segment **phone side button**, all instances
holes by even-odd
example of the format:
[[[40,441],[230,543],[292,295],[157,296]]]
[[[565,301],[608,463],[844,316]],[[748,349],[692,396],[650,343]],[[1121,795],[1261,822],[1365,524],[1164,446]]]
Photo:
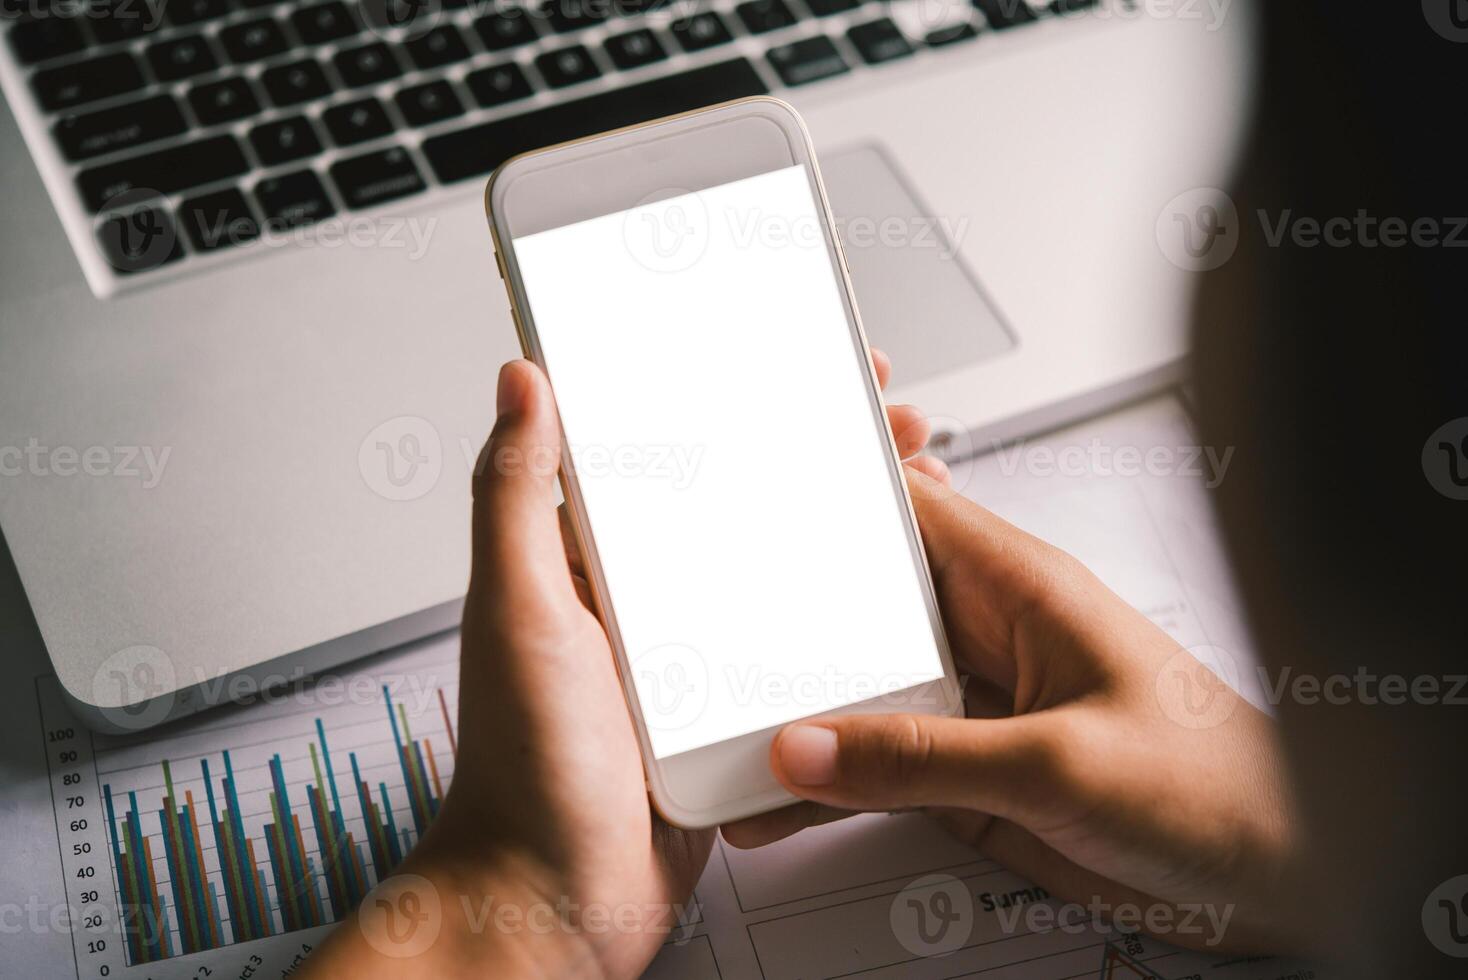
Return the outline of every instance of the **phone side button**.
[[[504,281],[506,278],[504,260],[497,250],[494,253],[496,267],[500,278]]]
[[[525,333],[519,312],[514,303],[512,298],[509,304],[509,310],[517,335],[524,344]]]

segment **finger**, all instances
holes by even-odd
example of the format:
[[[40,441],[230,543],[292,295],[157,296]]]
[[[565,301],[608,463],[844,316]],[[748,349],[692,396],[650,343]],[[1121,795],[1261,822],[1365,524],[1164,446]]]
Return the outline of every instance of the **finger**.
[[[916,455],[925,447],[931,435],[931,426],[926,417],[917,407],[910,405],[892,405],[887,408],[888,418],[900,458],[905,459]]]
[[[1064,779],[1058,771],[1061,754],[1047,724],[1048,712],[998,720],[975,720],[922,715],[872,715],[832,718],[786,726],[776,737],[771,749],[772,772],[787,789],[807,800],[847,810],[888,810],[912,807],[961,807],[1021,821],[1042,810]]]
[[[1120,602],[1073,557],[1008,523],[908,462],[906,468],[909,490],[942,608],[963,613],[944,617],[954,648],[971,671],[1012,691],[1015,686],[1019,648],[1025,640],[1053,630],[1074,631]]]
[[[597,606],[586,571],[586,566],[578,542],[574,525],[574,520],[569,511],[567,505],[563,503],[557,508],[562,538],[567,564],[577,598],[585,608],[600,617],[600,611]]]
[[[904,461],[907,466],[946,487],[951,487],[951,473],[947,465],[942,460],[932,456],[914,456]]]
[[[840,809],[809,802],[802,802],[723,825],[719,830],[726,842],[737,849],[751,849],[763,846],[793,835],[801,830],[829,823],[855,815],[856,811]]]
[[[563,544],[569,570],[574,577],[585,578],[585,567],[578,541],[574,524],[574,520],[564,502],[557,509]]]
[[[557,514],[557,474],[559,467],[559,433],[553,397],[543,372],[527,360],[515,360],[501,367],[497,398],[498,419],[477,463],[474,481],[473,552],[469,602],[489,612],[555,613],[576,600]]]
[[[872,346],[870,352],[874,369],[880,389],[885,389],[890,381],[891,371],[891,362],[885,352]]]

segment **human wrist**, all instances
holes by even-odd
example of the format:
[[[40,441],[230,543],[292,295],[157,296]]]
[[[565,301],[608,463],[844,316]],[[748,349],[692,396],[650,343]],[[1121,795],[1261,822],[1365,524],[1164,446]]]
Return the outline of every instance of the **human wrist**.
[[[327,941],[308,964],[323,976],[391,977],[395,980],[451,980],[458,977],[559,978],[604,978],[609,975],[589,938],[554,915],[562,889],[557,876],[526,854],[506,848],[465,857],[432,846],[432,834],[406,861],[364,898],[362,905]]]
[[[570,888],[564,878],[527,849],[501,843],[486,850],[443,845],[438,840],[425,840],[426,847],[403,866],[403,872],[424,878],[436,890],[442,911],[442,946],[432,976],[493,976],[550,978],[573,977],[603,978],[608,976],[592,942],[567,913]]]

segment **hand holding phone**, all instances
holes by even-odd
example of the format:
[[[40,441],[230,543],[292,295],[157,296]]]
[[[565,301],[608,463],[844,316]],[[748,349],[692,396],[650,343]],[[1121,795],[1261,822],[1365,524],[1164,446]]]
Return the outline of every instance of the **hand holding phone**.
[[[821,727],[839,734],[835,769],[812,782],[790,766],[788,736],[776,742],[773,763],[783,782],[808,801],[723,826],[724,839],[735,846],[755,846],[861,810],[930,807],[955,832],[1060,897],[1078,902],[1216,901],[1215,910],[1239,913],[1201,932],[1164,938],[1216,950],[1225,926],[1227,949],[1272,949],[1285,940],[1290,909],[1309,905],[1280,896],[1292,824],[1272,724],[1248,704],[1227,695],[1212,709],[1229,715],[1217,728],[1179,729],[1157,689],[1159,660],[1178,670],[1176,643],[1063,554],[987,513],[947,486],[945,467],[929,456],[907,462],[913,499],[940,573],[936,582],[978,717],[967,720],[897,714],[827,717],[781,730]],[[411,899],[444,912],[430,950],[403,960],[414,948],[355,923],[339,928],[307,963],[303,976],[442,976],[460,973],[636,976],[690,912],[689,895],[708,855],[713,833],[672,828],[649,809],[633,723],[564,513],[557,519],[555,470],[493,465],[492,461],[558,457],[559,440],[550,388],[535,366],[517,360],[501,371],[500,417],[476,475],[473,574],[463,622],[459,764],[443,809],[428,835],[376,897],[398,906]],[[921,450],[927,429],[913,408],[893,405],[887,412],[902,456]],[[1201,854],[1227,855],[1217,879],[1181,880],[1167,870]],[[836,491],[803,471],[788,480],[788,493],[818,498]],[[583,926],[586,913],[624,916],[619,928],[591,933]],[[485,928],[484,909],[512,916],[505,927]],[[873,351],[874,373],[885,382],[887,360]],[[549,929],[515,927],[527,915]]]
[[[492,176],[486,195],[498,253],[527,355],[545,369],[558,400],[563,434],[562,477],[580,553],[620,670],[656,807],[677,826],[708,827],[791,802],[769,769],[770,742],[782,725],[801,718],[856,713],[956,714],[959,696],[919,536],[808,138],[792,109],[774,100],[755,98],[519,157]],[[791,491],[795,474],[815,473],[833,492],[805,496]]]

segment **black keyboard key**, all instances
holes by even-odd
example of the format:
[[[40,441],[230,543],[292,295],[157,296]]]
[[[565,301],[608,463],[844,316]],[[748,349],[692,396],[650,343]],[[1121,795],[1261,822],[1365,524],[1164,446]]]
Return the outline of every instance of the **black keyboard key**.
[[[423,126],[463,114],[463,105],[447,81],[440,80],[404,89],[395,94],[395,101],[401,114],[410,126]]]
[[[219,65],[204,36],[194,35],[155,43],[147,49],[147,57],[155,75],[162,81],[171,81],[213,70]]]
[[[454,25],[445,24],[434,28],[422,36],[407,40],[404,46],[414,65],[422,70],[469,59],[470,53],[462,35]]]
[[[915,49],[890,19],[883,18],[878,20],[851,28],[847,33],[848,38],[866,63],[877,64],[912,54]]]
[[[249,165],[237,141],[229,135],[220,135],[93,168],[78,175],[77,182],[82,198],[93,211],[100,210],[107,201],[126,190],[147,189],[163,194],[174,194],[191,188],[237,176],[247,171]]]
[[[688,111],[726,100],[767,93],[768,89],[748,60],[740,58],[550,106],[525,114],[473,126],[423,141],[423,150],[439,180],[450,182],[484,174],[518,153],[675,113]]]
[[[172,218],[161,207],[146,207],[110,217],[100,225],[97,232],[98,242],[109,264],[121,274],[134,274],[150,271],[183,257],[184,253]]]
[[[674,11],[680,0],[611,0],[611,5],[614,16],[641,16],[654,12],[666,13]]]
[[[175,26],[188,25],[224,16],[230,9],[228,0],[167,0],[165,7],[165,16],[168,23]]]
[[[303,42],[308,45],[319,45],[354,35],[360,31],[347,6],[340,2],[330,2],[298,10],[291,14],[291,22]]]
[[[250,143],[263,164],[270,166],[319,153],[323,147],[307,118],[297,116],[262,124],[253,128],[249,134]]]
[[[1038,19],[1026,0],[973,0],[974,5],[983,12],[991,28],[1002,29],[1034,22]]]
[[[339,161],[330,168],[331,176],[347,206],[354,209],[361,209],[414,194],[426,189],[426,183],[408,152],[399,146],[390,149]]]
[[[545,53],[535,58],[535,63],[545,81],[552,87],[561,87],[593,79],[599,77],[601,73],[592,60],[590,53],[584,46],[577,45],[560,50]]]
[[[121,94],[141,88],[144,83],[143,75],[135,58],[128,52],[118,52],[64,66],[37,71],[30,81],[39,105],[48,110],[66,109],[107,96]]]
[[[789,6],[782,0],[750,0],[737,6],[736,12],[748,31],[753,34],[759,34],[787,27],[796,23],[796,16]]]
[[[248,81],[241,76],[195,86],[188,94],[189,103],[200,123],[205,126],[227,122],[257,113],[261,107]]]
[[[732,35],[717,14],[709,12],[699,14],[674,22],[670,29],[682,48],[689,53],[732,41]]]
[[[88,45],[79,26],[77,17],[65,17],[53,14],[30,20],[22,20],[9,30],[8,39],[15,56],[24,64],[32,64],[83,50]]]
[[[667,57],[666,52],[651,30],[642,29],[609,37],[605,43],[605,48],[613,63],[620,69],[625,70],[662,60]]]
[[[304,170],[285,175],[261,180],[254,188],[255,199],[264,215],[265,227],[278,231],[308,225],[332,216],[336,211],[319,177],[312,170]]]
[[[594,26],[606,20],[610,15],[610,5],[608,0],[546,0],[538,11],[555,33],[568,33]]]
[[[393,125],[381,103],[373,97],[333,106],[323,111],[322,120],[337,145],[342,146],[352,145],[387,135],[393,131]]]
[[[178,220],[197,251],[207,252],[252,241],[260,235],[260,225],[241,191],[230,188],[183,201],[178,210]]]
[[[977,30],[972,24],[964,23],[934,30],[925,36],[924,41],[930,47],[940,47],[973,39],[977,37]]]
[[[261,79],[273,104],[277,106],[288,106],[322,97],[330,93],[331,87],[320,64],[314,58],[268,69],[262,73]]]
[[[511,10],[485,16],[474,21],[474,27],[487,50],[498,51],[532,42],[539,37],[540,31],[533,17],[528,12],[521,10]]]
[[[848,67],[829,38],[824,36],[816,36],[773,48],[767,53],[768,60],[786,85],[795,86],[826,78],[846,72]]]
[[[855,9],[860,5],[861,0],[805,0],[807,6],[817,17],[825,17]]]
[[[1062,15],[1079,12],[1097,6],[1098,0],[1051,0],[1049,7],[1050,12],[1056,15]]]
[[[334,63],[345,84],[349,87],[370,85],[397,77],[402,73],[387,44],[379,42],[337,53],[334,57]]]
[[[248,63],[277,55],[287,50],[290,46],[278,22],[270,18],[262,18],[227,26],[219,32],[219,40],[229,58],[236,63]]]
[[[137,39],[156,29],[158,25],[155,7],[150,6],[142,0],[95,0],[87,6],[87,19],[92,32],[99,45]]]
[[[532,92],[531,84],[519,66],[513,62],[476,71],[466,76],[465,81],[480,106],[490,107],[530,96]]]
[[[187,124],[174,99],[170,96],[160,95],[132,103],[84,114],[63,117],[54,128],[55,137],[67,159],[77,161],[131,148],[159,139],[180,134],[187,130]]]

